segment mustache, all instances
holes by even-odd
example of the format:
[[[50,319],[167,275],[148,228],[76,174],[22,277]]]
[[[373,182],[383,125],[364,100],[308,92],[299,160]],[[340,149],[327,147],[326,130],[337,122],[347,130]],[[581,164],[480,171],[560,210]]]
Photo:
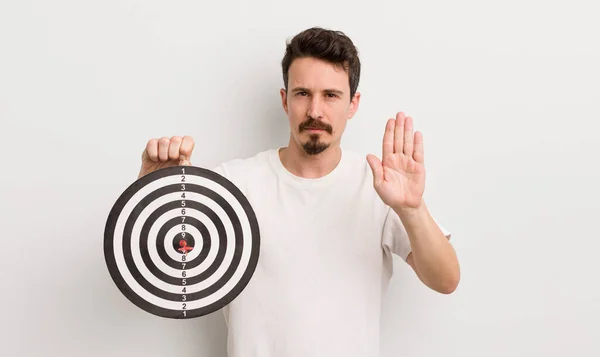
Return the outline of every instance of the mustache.
[[[330,134],[332,134],[332,127],[328,124],[322,122],[313,118],[309,118],[309,119],[303,122],[299,125],[299,132],[302,132],[308,129],[317,129],[324,130]]]

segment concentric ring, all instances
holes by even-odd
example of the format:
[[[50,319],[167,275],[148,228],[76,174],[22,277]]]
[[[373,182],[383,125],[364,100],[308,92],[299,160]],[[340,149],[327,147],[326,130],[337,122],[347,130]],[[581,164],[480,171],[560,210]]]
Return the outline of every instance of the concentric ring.
[[[112,279],[123,294],[137,306],[148,312],[161,317],[182,319],[203,316],[220,309],[237,297],[250,281],[258,262],[260,242],[259,228],[255,213],[246,197],[232,182],[215,172],[194,166],[174,166],[157,170],[138,179],[121,194],[111,210],[105,227],[104,242],[105,260]],[[187,233],[192,235],[196,247],[186,246],[187,242],[180,241]],[[179,238],[180,250],[176,252],[174,240]]]

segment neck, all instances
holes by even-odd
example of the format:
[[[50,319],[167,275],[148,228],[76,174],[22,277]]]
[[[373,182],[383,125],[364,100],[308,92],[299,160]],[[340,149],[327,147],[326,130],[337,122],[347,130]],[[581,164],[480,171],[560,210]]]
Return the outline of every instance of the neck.
[[[339,163],[341,159],[341,149],[339,145],[332,145],[320,154],[312,155],[307,154],[297,143],[290,141],[287,147],[283,148],[279,151],[279,156],[284,167],[291,173],[297,176],[305,178],[320,178],[332,172]]]

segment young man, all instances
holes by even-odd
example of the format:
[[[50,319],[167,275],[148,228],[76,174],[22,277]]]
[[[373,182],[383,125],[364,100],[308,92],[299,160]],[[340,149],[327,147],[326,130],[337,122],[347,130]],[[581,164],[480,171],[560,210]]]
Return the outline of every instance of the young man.
[[[386,123],[381,160],[372,154],[364,157],[342,149],[340,143],[347,122],[357,111],[360,99],[357,89],[360,75],[360,61],[352,41],[340,32],[313,27],[298,34],[288,43],[282,63],[284,87],[281,91],[282,105],[291,126],[288,146],[259,153],[252,157],[224,163],[213,169],[237,185],[248,198],[257,215],[261,232],[261,251],[257,268],[248,286],[224,311],[229,330],[228,351],[230,357],[305,357],[318,356],[371,357],[378,356],[381,299],[392,273],[392,254],[397,254],[411,266],[420,280],[434,291],[447,294],[456,289],[460,273],[456,255],[448,240],[451,235],[435,223],[423,199],[425,179],[423,135],[414,131],[412,118],[401,113]],[[194,143],[191,136],[151,139],[144,150],[140,177],[159,168],[178,164],[189,165]]]

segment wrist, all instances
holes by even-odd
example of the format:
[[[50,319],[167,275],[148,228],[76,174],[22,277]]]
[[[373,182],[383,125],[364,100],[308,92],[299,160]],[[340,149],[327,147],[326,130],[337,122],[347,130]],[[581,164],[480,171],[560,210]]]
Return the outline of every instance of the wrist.
[[[418,206],[414,207],[392,207],[392,208],[400,218],[404,224],[408,224],[411,222],[421,221],[426,216],[427,210],[425,203],[422,199],[421,202]]]

